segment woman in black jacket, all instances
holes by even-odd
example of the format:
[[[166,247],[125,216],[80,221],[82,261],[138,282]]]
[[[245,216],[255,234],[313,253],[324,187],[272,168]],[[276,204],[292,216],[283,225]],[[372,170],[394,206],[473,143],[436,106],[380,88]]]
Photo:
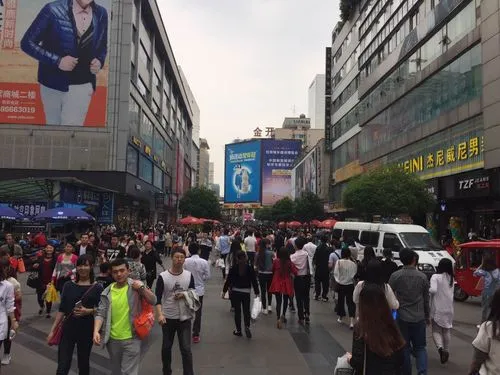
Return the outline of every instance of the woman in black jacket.
[[[43,297],[43,295],[45,292],[52,279],[53,272],[56,265],[57,258],[54,247],[50,244],[47,244],[43,250],[43,254],[39,256],[33,265],[33,269],[37,270],[38,278],[38,285],[36,289],[37,296],[37,300],[40,308],[38,313],[42,316],[45,306],[46,310],[46,317],[49,318],[51,317],[52,302],[46,302]]]
[[[164,266],[160,257],[154,248],[151,239],[144,242],[145,250],[142,255],[141,260],[145,267],[146,271],[146,281],[148,288],[152,287],[153,283],[157,276],[157,269],[156,264],[158,264],[162,267]]]
[[[250,302],[251,288],[253,287],[256,296],[259,296],[259,288],[254,267],[248,264],[248,259],[245,253],[240,250],[236,255],[236,264],[232,267],[230,269],[223,288],[222,297],[231,288],[231,302],[235,309],[235,322],[236,330],[232,332],[236,336],[242,336],[241,325],[241,311],[243,307],[243,313],[245,328],[245,333],[248,339],[252,337],[250,329]]]
[[[363,288],[360,294],[359,307],[359,320],[355,327],[354,332],[352,351],[352,357],[349,364],[354,368],[356,374],[373,375],[401,375],[403,367],[405,342],[393,318],[383,289],[379,285],[367,283]]]

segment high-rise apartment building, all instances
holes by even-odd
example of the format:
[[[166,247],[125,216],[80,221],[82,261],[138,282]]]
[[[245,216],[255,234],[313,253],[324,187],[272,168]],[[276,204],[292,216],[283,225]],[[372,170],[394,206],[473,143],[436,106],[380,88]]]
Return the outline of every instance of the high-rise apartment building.
[[[314,129],[325,129],[325,74],[317,74],[312,82],[309,87],[308,92],[308,114],[311,121],[311,127]]]
[[[204,138],[200,138],[199,166],[198,173],[199,180],[198,181],[198,186],[202,186],[209,187],[209,176],[210,156],[209,151],[210,149],[207,140]]]
[[[478,230],[487,228],[490,233],[497,227],[500,216],[500,109],[500,67],[496,62],[499,58],[499,5],[497,1],[463,0],[361,0],[346,22],[337,26],[333,33],[331,52],[331,122],[327,128],[328,147],[331,151],[333,188],[332,200],[340,206],[342,192],[349,180],[356,175],[381,165],[396,164],[410,173],[415,173],[425,180],[437,199],[436,211],[428,215],[428,227],[438,229],[442,233],[450,226]]]
[[[63,41],[50,25],[61,21],[54,15],[70,11],[59,3],[40,4],[38,9],[30,9],[18,2],[4,2],[10,17],[17,20],[7,25],[14,30],[4,33],[1,41],[0,98],[2,105],[0,113],[0,202],[18,207],[29,216],[50,207],[80,207],[92,213],[99,222],[116,222],[124,227],[131,224],[151,223],[157,220],[172,221],[176,219],[178,198],[190,187],[193,164],[190,154],[192,145],[192,131],[196,116],[186,90],[186,80],[182,80],[156,0],[124,0],[117,2],[104,0],[95,3],[92,43],[72,52],[79,60],[73,68],[53,59],[55,51],[49,49],[60,43],[77,44],[71,33]],[[88,61],[88,53],[97,58]]]
[[[209,162],[209,184],[214,184],[214,172],[215,174],[214,167],[214,162]]]

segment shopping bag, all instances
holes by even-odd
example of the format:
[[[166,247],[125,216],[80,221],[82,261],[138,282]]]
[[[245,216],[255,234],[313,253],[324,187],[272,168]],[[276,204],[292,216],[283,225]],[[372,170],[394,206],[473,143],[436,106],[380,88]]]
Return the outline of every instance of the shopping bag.
[[[23,258],[19,258],[18,261],[17,269],[18,273],[25,273],[26,271],[25,264]]]
[[[59,299],[59,295],[53,283],[52,282],[47,286],[47,290],[45,294],[45,301],[50,303],[59,302],[60,298]]]
[[[346,352],[342,357],[338,357],[336,366],[334,371],[334,375],[354,375],[354,369],[350,366],[349,361],[349,356]]]
[[[220,258],[218,259],[217,259],[216,263],[216,267],[219,268],[223,269],[225,268],[225,264],[224,259]]]
[[[255,321],[258,317],[262,309],[262,303],[260,297],[255,297],[253,301],[253,302],[251,310],[251,318]]]
[[[141,298],[141,312],[135,317],[133,322],[135,331],[139,339],[143,340],[148,337],[154,324],[154,320],[153,307],[143,298]]]
[[[38,289],[41,287],[41,283],[37,272],[31,272],[28,277],[27,280],[27,286],[34,289]]]

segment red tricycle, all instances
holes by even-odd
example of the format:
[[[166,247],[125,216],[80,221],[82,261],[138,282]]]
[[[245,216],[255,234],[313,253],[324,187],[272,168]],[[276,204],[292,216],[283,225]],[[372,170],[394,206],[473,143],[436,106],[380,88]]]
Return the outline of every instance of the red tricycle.
[[[454,299],[461,302],[465,301],[469,296],[473,297],[480,296],[482,291],[482,285],[480,282],[480,278],[473,275],[474,271],[481,265],[483,256],[485,254],[489,254],[496,259],[497,266],[500,266],[500,239],[497,239],[489,241],[479,241],[464,243],[459,245],[460,251],[456,259],[455,270],[455,275],[456,281],[454,293]]]

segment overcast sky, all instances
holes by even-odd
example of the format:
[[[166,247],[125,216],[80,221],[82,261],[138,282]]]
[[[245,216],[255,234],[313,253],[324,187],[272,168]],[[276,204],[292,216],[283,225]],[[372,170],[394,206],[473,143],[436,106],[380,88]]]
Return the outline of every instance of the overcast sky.
[[[224,145],[237,138],[251,138],[257,125],[262,129],[267,126],[281,127],[284,117],[294,115],[307,114],[307,90],[315,75],[324,71],[325,47],[331,46],[331,31],[339,19],[338,0],[157,0],[177,62],[182,67],[201,111],[201,137],[207,138],[210,148],[210,159],[215,162],[215,183],[219,183],[223,193],[224,163]]]

